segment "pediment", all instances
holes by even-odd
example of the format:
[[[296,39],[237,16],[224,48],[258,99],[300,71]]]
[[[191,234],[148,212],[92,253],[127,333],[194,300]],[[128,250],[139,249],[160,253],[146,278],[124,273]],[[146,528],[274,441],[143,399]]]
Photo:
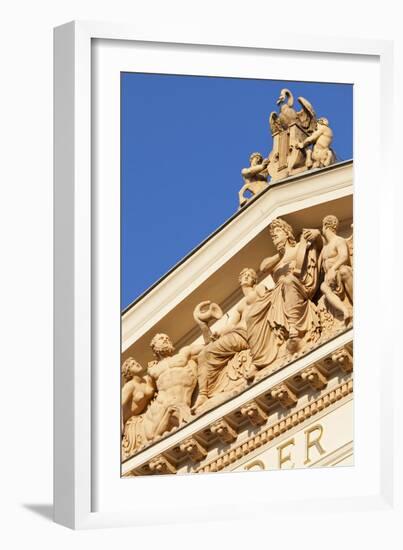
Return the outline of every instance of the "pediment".
[[[267,229],[273,219],[281,217],[291,225],[298,240],[303,228],[320,229],[324,217],[332,213],[339,221],[338,234],[346,239],[350,236],[353,215],[352,200],[352,162],[345,162],[273,183],[263,192],[252,200],[163,278],[145,295],[124,312],[122,319],[122,363],[131,356],[142,365],[150,365],[155,359],[149,345],[153,336],[158,333],[168,333],[177,351],[184,346],[203,344],[203,337],[192,315],[198,303],[209,300],[220,306],[225,316],[210,326],[212,330],[222,325],[243,297],[238,280],[240,271],[247,266],[257,269],[263,259],[276,253]],[[207,466],[226,449],[234,447],[276,425],[280,426],[282,419],[292,424],[292,414],[318,399],[321,392],[336,392],[340,399],[348,399],[352,389],[352,328],[339,323],[311,345],[281,358],[270,368],[264,368],[251,380],[223,381],[209,407],[202,408],[190,418],[143,445],[122,462],[122,475],[137,475],[194,471],[210,471]],[[271,276],[259,275],[259,282],[269,290],[275,286]],[[285,399],[275,397],[275,393],[283,385]],[[196,387],[192,399],[193,405],[199,391]],[[239,363],[250,359],[236,356]],[[337,356],[345,357],[342,361],[335,360]],[[305,373],[311,368],[311,378]],[[221,423],[221,431],[216,427]]]

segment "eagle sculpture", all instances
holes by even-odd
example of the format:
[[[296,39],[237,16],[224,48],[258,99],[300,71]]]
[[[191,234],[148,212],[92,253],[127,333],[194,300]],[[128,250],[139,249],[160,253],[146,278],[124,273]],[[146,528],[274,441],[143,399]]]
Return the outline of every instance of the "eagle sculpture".
[[[272,134],[287,129],[291,124],[296,123],[304,129],[309,135],[316,129],[316,114],[310,102],[306,99],[302,97],[298,97],[298,101],[302,107],[300,111],[297,112],[293,107],[294,103],[294,99],[293,95],[289,89],[282,89],[279,97],[276,103],[281,107],[279,113],[273,112],[270,115],[269,121]]]

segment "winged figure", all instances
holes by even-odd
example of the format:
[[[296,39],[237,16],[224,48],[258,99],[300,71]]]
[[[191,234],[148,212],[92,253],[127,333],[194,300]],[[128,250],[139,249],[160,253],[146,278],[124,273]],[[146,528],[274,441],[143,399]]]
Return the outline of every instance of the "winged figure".
[[[297,97],[298,101],[301,106],[301,110],[297,112],[294,108],[294,98],[292,93],[289,89],[283,88],[276,103],[280,108],[279,113],[273,112],[270,115],[269,122],[272,133],[287,129],[291,124],[296,122],[309,134],[315,130],[316,124],[316,114],[310,102],[306,99],[302,97]]]

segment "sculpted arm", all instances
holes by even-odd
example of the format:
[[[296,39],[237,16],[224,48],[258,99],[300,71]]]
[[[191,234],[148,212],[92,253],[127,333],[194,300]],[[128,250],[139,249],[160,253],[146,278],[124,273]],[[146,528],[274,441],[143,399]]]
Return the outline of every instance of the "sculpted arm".
[[[314,143],[319,139],[323,132],[322,128],[314,132],[303,141],[301,145],[302,145],[302,148],[310,144]]]
[[[260,164],[255,165],[242,169],[241,174],[245,177],[249,177],[254,176],[267,170],[268,163],[269,163],[268,159],[266,159]]]
[[[261,263],[260,267],[260,271],[263,272],[271,273],[276,265],[279,263],[280,259],[281,259],[280,254],[279,255],[278,253],[273,256],[264,259]]]
[[[317,229],[303,229],[302,234],[303,237],[306,241],[311,243],[316,242],[322,249],[323,245],[323,239],[321,234],[319,230]]]

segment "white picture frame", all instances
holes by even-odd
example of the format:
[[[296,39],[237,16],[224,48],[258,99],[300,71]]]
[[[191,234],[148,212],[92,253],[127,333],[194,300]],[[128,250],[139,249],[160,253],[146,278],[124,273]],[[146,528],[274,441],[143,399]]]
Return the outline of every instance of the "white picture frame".
[[[211,60],[230,50],[256,60],[263,55],[282,56],[282,63],[293,55],[314,62],[319,56],[324,62],[336,65],[359,55],[363,66],[373,64],[371,74],[380,88],[371,91],[378,100],[375,105],[364,107],[379,121],[380,157],[372,156],[371,165],[366,165],[361,143],[355,145],[359,161],[354,176],[369,183],[367,195],[359,192],[355,231],[358,242],[363,242],[364,231],[377,242],[386,234],[388,221],[395,207],[391,155],[392,115],[386,106],[393,79],[392,42],[279,35],[262,36],[247,30],[243,36],[232,39],[229,32],[215,37],[206,29],[199,38],[187,36],[186,32],[153,36],[130,25],[102,23],[72,22],[55,29],[55,150],[55,300],[54,489],[55,521],[72,528],[82,528],[167,523],[181,521],[236,519],[276,512],[276,503],[283,486],[287,513],[298,514],[306,485],[305,472],[280,472],[281,480],[272,473],[269,485],[275,496],[258,492],[258,487],[267,482],[267,472],[236,477],[239,502],[230,494],[229,481],[235,474],[136,479],[136,497],[130,506],[128,486],[133,495],[132,480],[122,480],[113,465],[115,458],[106,457],[105,442],[99,443],[99,417],[103,431],[113,438],[115,429],[119,430],[113,405],[120,396],[111,394],[119,386],[97,379],[96,362],[115,355],[114,338],[100,354],[99,337],[105,329],[104,322],[116,321],[116,307],[100,301],[100,289],[116,281],[116,271],[100,280],[98,275],[107,248],[109,261],[118,265],[119,257],[115,244],[106,242],[103,231],[116,229],[116,211],[106,225],[98,221],[109,217],[104,207],[113,209],[119,198],[111,187],[102,197],[95,190],[96,178],[103,177],[93,156],[95,146],[104,147],[105,126],[96,119],[100,102],[113,100],[113,89],[102,89],[102,98],[96,96],[96,86],[109,81],[97,80],[96,68],[98,63],[104,63],[106,77],[114,70],[127,70],[129,63],[137,64],[139,71],[158,66],[165,49],[175,44],[176,51],[195,52],[201,59],[207,50]],[[386,420],[396,412],[386,384],[367,386],[359,366],[368,356],[375,368],[379,350],[367,356],[365,350],[358,347],[358,401],[366,391],[378,392],[379,404],[372,428],[379,431],[374,439],[374,481],[369,485],[370,473],[362,467],[363,477],[351,493],[343,492],[347,478],[337,487],[339,473],[325,469],[309,473],[317,487],[334,486],[334,491],[327,499],[320,492],[307,494],[312,514],[323,507],[330,511],[355,510],[369,513],[386,509],[393,512],[393,436],[391,424]],[[375,306],[393,316],[385,289],[392,284],[391,274],[382,273],[382,287],[375,299]],[[384,366],[382,376],[391,380],[396,356],[390,346],[383,354]],[[382,238],[382,249],[373,252],[377,265],[386,257],[393,257],[393,242]],[[361,250],[358,254],[357,280],[369,264],[370,257]],[[107,151],[110,158],[113,182],[120,150],[113,147]],[[140,45],[148,50],[142,58],[133,52],[122,58],[131,46]],[[364,284],[363,299],[371,294],[371,285],[379,274],[375,272]],[[381,195],[374,191],[373,184],[381,169],[384,183]],[[96,47],[104,41],[113,46],[114,53],[104,55]],[[228,501],[215,495],[215,503],[208,507],[209,492],[215,488],[219,496],[228,493]],[[105,392],[110,392],[111,413],[99,406],[99,401],[105,402]],[[357,432],[365,425],[359,405],[356,412]],[[189,492],[200,494],[196,504],[182,501]],[[358,300],[358,314],[365,316],[365,302]],[[107,123],[116,133],[116,117],[110,116]],[[147,497],[160,491],[158,502]],[[363,339],[358,330],[357,344],[362,346]],[[368,447],[371,436],[367,434],[364,444]],[[377,210],[376,221],[368,218]],[[286,488],[295,487],[295,499],[290,491]],[[364,142],[366,132],[358,127]],[[150,54],[150,48],[156,48],[155,56]],[[121,328],[115,323],[114,334]],[[109,484],[108,476],[117,478]],[[361,473],[359,461],[355,471]],[[183,63],[183,75],[188,70]]]

